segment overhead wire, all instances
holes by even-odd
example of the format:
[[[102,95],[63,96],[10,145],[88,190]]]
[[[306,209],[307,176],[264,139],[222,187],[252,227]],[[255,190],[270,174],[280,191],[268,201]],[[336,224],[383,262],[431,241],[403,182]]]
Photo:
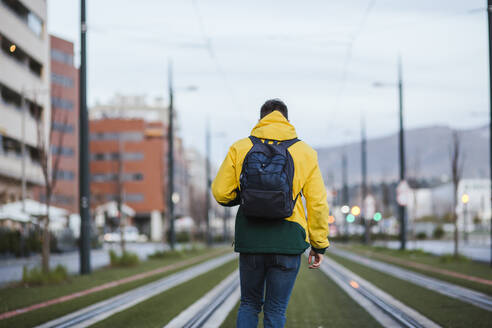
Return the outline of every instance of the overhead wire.
[[[361,21],[352,34],[351,34],[347,43],[347,49],[342,68],[342,73],[341,77],[338,91],[336,95],[333,113],[336,115],[340,110],[340,105],[342,98],[344,92],[349,78],[349,70],[350,66],[353,56],[353,48],[356,41],[364,29],[369,16],[373,9],[376,3],[376,0],[369,0],[368,4],[363,13]],[[331,120],[333,122],[333,115]]]
[[[198,0],[192,0],[192,2],[200,29],[201,34],[205,44],[205,47],[210,57],[214,63],[216,71],[222,80],[225,89],[232,101],[240,111],[240,115],[243,115],[244,111],[242,104],[238,100],[234,91],[232,87],[229,79],[221,64],[214,48],[213,43],[211,37],[207,33],[205,26],[204,20],[198,4]]]

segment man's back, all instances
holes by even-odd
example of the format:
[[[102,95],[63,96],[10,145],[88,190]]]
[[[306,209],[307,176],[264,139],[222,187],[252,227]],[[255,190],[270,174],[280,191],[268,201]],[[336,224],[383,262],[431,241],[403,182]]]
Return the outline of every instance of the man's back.
[[[236,220],[235,250],[238,252],[259,253],[300,254],[310,245],[319,250],[326,249],[330,245],[327,238],[328,230],[328,206],[326,200],[326,192],[318,165],[316,152],[302,140],[288,148],[294,162],[293,199],[300,193],[306,198],[308,225],[303,204],[299,196],[296,202],[292,216],[283,220],[273,221],[249,220],[243,215],[240,207]],[[244,138],[233,144],[212,185],[212,189],[214,196],[219,203],[225,205],[236,204],[239,196],[240,180],[244,158],[253,146],[251,138]],[[277,110],[264,117],[253,129],[250,135],[262,139],[283,141],[293,139],[297,137],[295,129]]]
[[[289,140],[293,141],[284,145],[292,158],[294,169],[291,188],[292,192],[293,208],[292,215],[286,218],[274,219],[261,216],[262,211],[256,211],[254,217],[246,217],[242,208],[248,204],[240,205],[236,218],[235,231],[235,251],[240,253],[241,300],[237,320],[237,328],[249,328],[256,327],[258,322],[258,314],[263,308],[264,316],[264,327],[283,327],[285,323],[285,314],[292,289],[299,270],[301,254],[311,245],[309,257],[310,268],[318,268],[321,263],[324,251],[329,246],[328,237],[328,207],[325,188],[318,164],[316,152],[303,141],[293,142],[297,137],[295,129],[288,121],[287,108],[284,103],[276,99],[267,101],[261,109],[261,119],[251,132],[252,138],[241,139],[232,145],[212,185],[212,191],[216,201],[225,206],[239,205],[241,197],[241,176],[249,172],[243,169],[243,164],[247,155],[254,146],[253,141],[257,142],[281,144]],[[274,206],[264,199],[265,193],[258,192],[255,199],[260,199],[263,206]],[[301,198],[300,194],[306,199],[307,215]],[[254,192],[246,187],[244,193]],[[271,148],[258,144],[254,147]],[[316,259],[311,265],[312,258]],[[272,210],[266,207],[265,211]]]

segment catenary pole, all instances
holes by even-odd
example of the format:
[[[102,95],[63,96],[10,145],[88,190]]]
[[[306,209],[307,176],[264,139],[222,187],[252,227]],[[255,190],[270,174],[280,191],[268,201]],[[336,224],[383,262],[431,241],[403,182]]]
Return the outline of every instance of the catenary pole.
[[[398,60],[398,84],[399,106],[399,178],[401,184],[405,179],[405,148],[404,135],[403,112],[403,90],[402,67],[401,58],[399,55]],[[400,225],[400,240],[401,242],[400,247],[401,251],[406,249],[406,209],[404,205],[398,204],[398,209]]]
[[[361,217],[364,227],[364,242],[369,245],[370,241],[370,234],[369,221],[366,214],[366,206],[365,201],[367,197],[367,143],[365,122],[365,118],[362,118],[361,123],[361,168],[362,182],[361,187],[362,191],[361,210],[362,208]]]
[[[81,0],[81,23],[80,27],[81,35],[81,58],[79,80],[79,156],[79,192],[80,196],[79,204],[79,208],[81,220],[80,231],[80,274],[88,274],[91,272],[90,257],[90,236],[91,232],[90,201],[90,186],[89,181],[90,177],[89,160],[89,148],[88,135],[89,131],[88,120],[87,103],[86,96],[87,98],[86,74],[87,70],[86,55],[86,33],[87,29],[86,20],[86,0]]]
[[[491,190],[491,198],[490,200],[492,205],[492,0],[488,0],[487,12],[488,12],[489,46],[489,101],[490,111],[489,134],[489,139],[490,137],[489,144],[490,168]],[[490,233],[491,243],[490,248],[491,246],[490,253],[490,265],[492,268],[492,216],[491,214],[490,223]]]
[[[211,148],[210,122],[207,119],[206,136],[206,159],[205,157],[206,165],[206,222],[206,239],[207,245],[211,245],[212,241],[211,231],[210,226],[210,215],[211,209],[210,198],[211,178],[210,174]]]
[[[173,193],[174,195],[174,132],[173,128],[174,114],[174,108],[173,99],[174,95],[173,84],[172,67],[172,63],[173,62],[169,61],[168,70],[168,81],[169,103],[169,107],[168,111],[169,115],[168,121],[168,213],[170,225],[169,240],[170,246],[174,251],[175,245],[174,210]]]
[[[342,206],[347,206],[349,205],[349,201],[348,180],[348,166],[347,157],[345,149],[344,148],[342,155],[342,202]],[[344,217],[344,230],[345,236],[348,242],[348,223]]]

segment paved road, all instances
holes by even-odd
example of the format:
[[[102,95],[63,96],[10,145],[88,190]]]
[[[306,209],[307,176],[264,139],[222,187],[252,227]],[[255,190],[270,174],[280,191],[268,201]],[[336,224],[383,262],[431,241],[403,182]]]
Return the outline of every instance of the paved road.
[[[452,254],[454,250],[454,245],[453,241],[425,240],[418,241],[407,241],[407,249],[421,249],[427,252],[438,255],[447,254]],[[490,243],[486,244],[474,244],[464,245],[461,240],[459,245],[460,253],[474,260],[479,261],[486,262],[490,261],[491,252],[490,249]],[[378,241],[373,244],[379,246],[383,246],[394,249],[398,249],[400,246],[400,241]]]
[[[37,255],[28,258],[1,260],[0,263],[0,285],[13,281],[17,281],[21,279],[23,266],[30,268],[41,265],[41,256]],[[61,264],[65,266],[70,273],[77,273],[79,270],[79,255],[77,251],[60,254],[52,254],[50,260],[51,267]],[[119,252],[119,244],[104,244],[102,249],[91,250],[91,265],[93,269],[99,268],[108,265],[110,262],[108,252],[111,248],[118,252]],[[168,249],[168,246],[161,243],[127,243],[127,250],[136,253],[141,259],[145,259],[150,254],[158,250]]]

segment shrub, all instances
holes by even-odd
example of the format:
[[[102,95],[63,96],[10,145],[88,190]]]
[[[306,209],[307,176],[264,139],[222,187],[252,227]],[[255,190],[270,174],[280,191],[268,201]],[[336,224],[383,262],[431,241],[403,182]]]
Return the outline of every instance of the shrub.
[[[437,226],[439,227],[436,227],[433,233],[433,237],[436,239],[441,239],[444,235],[445,233],[442,227],[441,226]]]
[[[427,238],[427,236],[425,232],[420,232],[416,234],[416,238],[420,240],[423,240]]]
[[[460,254],[457,255],[459,256],[455,256],[452,254],[445,254],[440,256],[439,255],[439,259],[442,263],[461,262],[469,262],[470,260],[469,258]]]
[[[157,259],[176,258],[180,258],[185,256],[183,255],[185,255],[183,251],[171,250],[167,250],[169,251],[156,251],[152,254],[148,256],[148,258],[153,259]]]
[[[66,268],[62,265],[58,265],[53,269],[46,273],[42,272],[41,269],[36,267],[32,269],[28,269],[25,265],[23,268],[22,283],[26,285],[33,286],[38,285],[59,284],[65,282],[69,280],[69,276]]]
[[[117,255],[115,251],[110,249],[109,253],[110,259],[110,263],[112,267],[126,267],[135,266],[140,263],[138,256],[134,253],[129,252],[125,251],[121,255]]]
[[[185,243],[190,241],[191,240],[189,232],[180,232],[176,233],[176,242],[181,243]]]

